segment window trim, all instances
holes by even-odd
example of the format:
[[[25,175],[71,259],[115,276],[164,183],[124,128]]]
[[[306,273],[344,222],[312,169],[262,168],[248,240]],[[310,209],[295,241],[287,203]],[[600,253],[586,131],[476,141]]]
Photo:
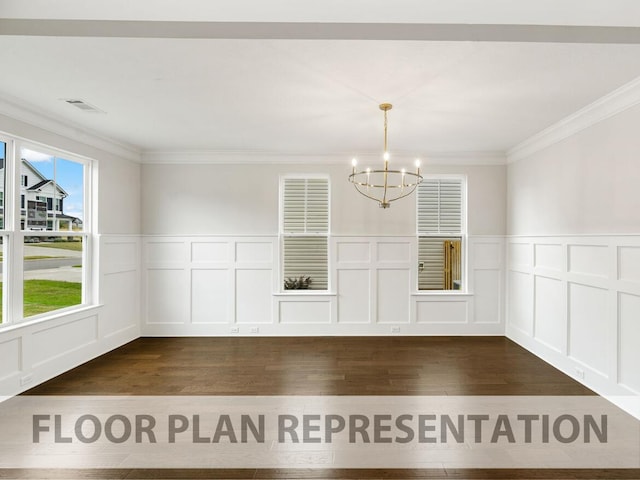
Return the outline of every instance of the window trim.
[[[299,174],[291,173],[281,174],[279,180],[279,209],[278,241],[279,247],[278,270],[278,284],[277,295],[333,295],[333,288],[331,264],[331,215],[332,211],[331,204],[331,180],[330,175],[318,173],[307,173]],[[326,237],[327,241],[327,288],[322,290],[288,290],[284,289],[284,237],[310,237],[312,236]],[[285,181],[288,179],[322,179],[327,181],[327,232],[284,232],[284,195]]]
[[[468,228],[467,224],[468,218],[468,178],[466,174],[423,174],[423,181],[436,180],[459,180],[461,183],[461,232],[423,233],[419,232],[419,185],[416,192],[416,210],[415,214],[416,236],[416,252],[415,256],[416,260],[415,269],[416,269],[415,282],[413,295],[469,295],[468,282]],[[420,262],[419,253],[419,242],[421,237],[434,238],[443,238],[460,237],[461,241],[462,262],[461,269],[462,282],[460,290],[420,290],[419,283],[418,266]]]
[[[93,207],[94,203],[94,183],[97,179],[97,160],[44,144],[0,132],[0,141],[6,143],[4,199],[4,229],[0,230],[0,234],[4,239],[3,245],[5,264],[2,275],[4,301],[2,306],[3,312],[1,330],[54,319],[62,316],[97,307],[96,282],[96,272],[97,264],[94,254],[95,233],[94,229],[96,212]],[[56,158],[81,164],[83,168],[83,208],[82,231],[47,230],[47,236],[66,237],[82,237],[83,244],[82,261],[82,294],[81,303],[26,317],[24,315],[24,239],[33,236],[42,236],[42,232],[22,230],[21,221],[21,199],[24,189],[22,184],[21,165],[23,148],[52,156]],[[7,197],[11,208],[7,211]]]

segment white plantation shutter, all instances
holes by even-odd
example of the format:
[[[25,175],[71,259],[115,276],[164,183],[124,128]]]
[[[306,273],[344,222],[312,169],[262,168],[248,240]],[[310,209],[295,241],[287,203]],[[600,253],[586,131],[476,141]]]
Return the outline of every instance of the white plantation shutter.
[[[463,184],[461,179],[426,179],[418,186],[417,205],[418,254],[419,263],[418,274],[418,289],[423,290],[441,290],[445,288],[445,252],[444,241],[449,240],[461,240],[463,233]]]
[[[462,233],[462,181],[457,179],[426,179],[418,186],[418,234]]]
[[[319,290],[326,290],[328,286],[328,243],[329,221],[329,183],[327,178],[284,178],[282,214],[283,254],[283,271],[284,279],[306,277],[311,277],[310,289]]]
[[[283,233],[328,233],[329,214],[328,201],[328,179],[298,178],[286,178],[284,182],[283,223]]]

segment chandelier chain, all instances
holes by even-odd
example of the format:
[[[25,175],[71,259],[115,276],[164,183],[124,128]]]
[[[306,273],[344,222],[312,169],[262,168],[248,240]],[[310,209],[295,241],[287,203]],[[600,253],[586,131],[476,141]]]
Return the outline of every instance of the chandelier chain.
[[[388,152],[388,128],[387,115],[387,111],[385,108],[384,113],[384,152]]]

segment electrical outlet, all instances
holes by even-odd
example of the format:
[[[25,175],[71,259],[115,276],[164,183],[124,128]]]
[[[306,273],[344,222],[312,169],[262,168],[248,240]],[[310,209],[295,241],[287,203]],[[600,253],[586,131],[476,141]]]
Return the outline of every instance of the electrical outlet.
[[[401,330],[399,326],[395,326],[391,327],[391,333],[400,333]]]
[[[231,327],[231,333],[239,333],[239,327]]]
[[[28,374],[22,377],[21,376],[20,382],[21,386],[23,386],[32,382],[33,382],[33,374]]]
[[[585,372],[582,368],[576,367],[575,368],[575,374],[578,379],[584,380],[585,378]]]
[[[255,334],[259,333],[259,327],[251,327],[250,329],[250,333]]]

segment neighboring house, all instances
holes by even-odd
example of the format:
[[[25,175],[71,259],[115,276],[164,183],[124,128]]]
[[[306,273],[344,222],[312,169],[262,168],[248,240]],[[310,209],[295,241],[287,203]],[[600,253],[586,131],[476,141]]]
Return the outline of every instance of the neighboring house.
[[[40,231],[49,230],[71,230],[82,225],[82,220],[78,218],[64,214],[64,200],[68,195],[62,187],[58,185],[51,179],[46,178],[35,166],[26,160],[22,158],[20,182],[20,222],[22,230]],[[4,162],[2,162],[0,172],[0,226],[4,227]]]

